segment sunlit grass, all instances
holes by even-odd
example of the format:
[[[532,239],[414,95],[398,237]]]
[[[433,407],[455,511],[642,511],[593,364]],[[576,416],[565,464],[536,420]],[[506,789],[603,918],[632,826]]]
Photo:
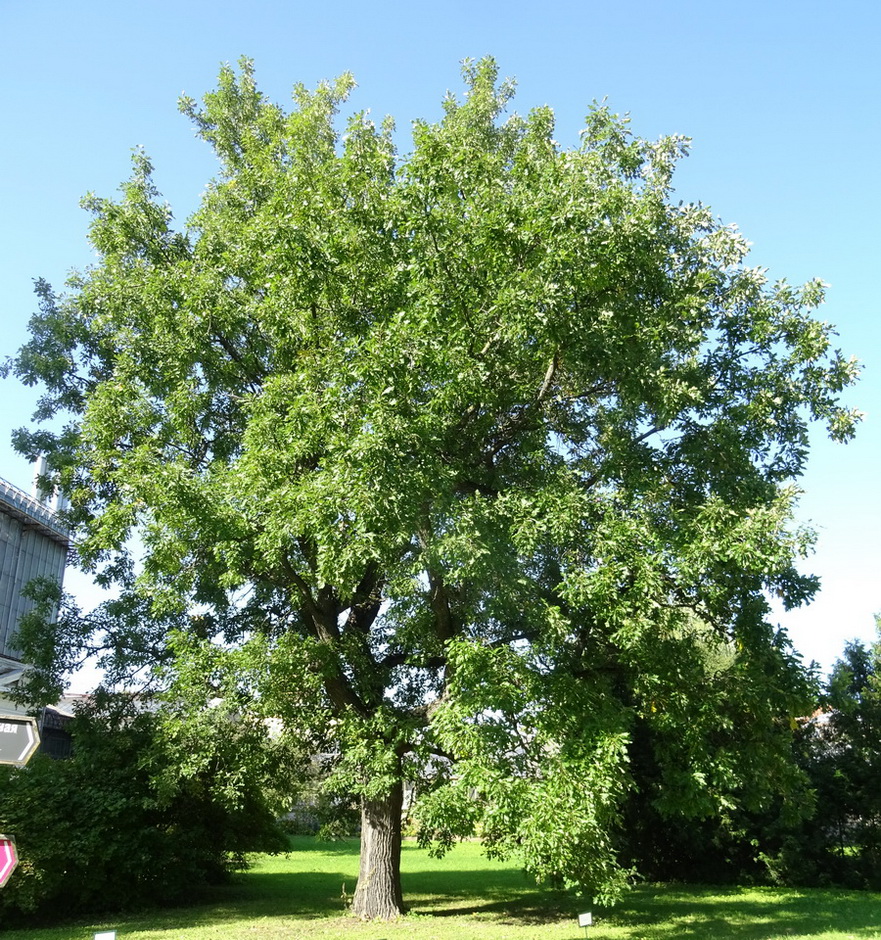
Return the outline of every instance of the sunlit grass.
[[[678,937],[705,940],[863,940],[881,937],[881,895],[838,891],[640,886],[612,911],[594,910],[594,926],[585,931],[577,926],[576,915],[589,907],[572,896],[534,886],[516,866],[488,861],[475,843],[460,845],[441,861],[412,844],[405,845],[402,863],[404,891],[412,912],[394,924],[364,924],[346,914],[345,898],[353,892],[357,870],[357,842],[322,843],[296,838],[289,856],[258,857],[252,869],[227,886],[204,893],[192,906],[45,929],[3,931],[1,940],[91,940],[96,931],[116,929],[118,940],[270,940],[333,940],[346,937],[368,940],[673,940]]]

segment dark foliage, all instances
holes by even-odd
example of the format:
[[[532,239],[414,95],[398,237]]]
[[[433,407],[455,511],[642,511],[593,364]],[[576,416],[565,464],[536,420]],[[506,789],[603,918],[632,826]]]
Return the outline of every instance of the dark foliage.
[[[799,758],[817,795],[814,816],[788,838],[779,860],[779,872],[788,882],[803,884],[832,884],[853,888],[881,890],[881,686],[881,640],[868,648],[860,642],[849,642],[830,675],[820,709],[799,735]]]
[[[200,886],[224,880],[232,869],[243,866],[246,851],[282,851],[288,844],[278,829],[261,790],[254,781],[243,783],[234,801],[216,787],[218,768],[191,775],[181,775],[171,752],[164,746],[157,715],[125,709],[81,714],[74,722],[74,755],[68,760],[55,760],[39,754],[24,769],[0,768],[0,830],[15,836],[21,863],[0,895],[0,915],[5,924],[26,915],[54,919],[76,913],[107,911],[187,901]]]
[[[848,643],[817,700],[815,712],[797,724],[791,737],[793,766],[801,775],[801,784],[791,786],[787,794],[762,807],[750,807],[747,800],[733,800],[727,811],[712,817],[670,816],[659,809],[661,770],[655,757],[656,743],[647,734],[635,735],[631,755],[636,786],[629,795],[623,819],[622,857],[625,864],[636,867],[647,880],[676,880],[709,883],[776,883],[781,885],[881,890],[881,654],[881,641],[870,647],[854,642]]]

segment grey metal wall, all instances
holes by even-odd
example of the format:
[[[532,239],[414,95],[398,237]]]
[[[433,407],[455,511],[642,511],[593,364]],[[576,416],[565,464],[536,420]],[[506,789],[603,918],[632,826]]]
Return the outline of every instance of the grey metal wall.
[[[34,605],[22,596],[21,591],[30,580],[36,577],[47,577],[62,582],[68,547],[67,534],[50,510],[37,500],[0,479],[0,656],[18,657],[13,640],[21,616]]]

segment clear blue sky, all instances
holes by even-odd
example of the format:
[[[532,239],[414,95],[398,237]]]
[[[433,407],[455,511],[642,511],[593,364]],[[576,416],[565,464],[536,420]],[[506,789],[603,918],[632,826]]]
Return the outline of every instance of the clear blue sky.
[[[881,503],[879,499],[881,318],[879,312],[881,190],[874,178],[881,152],[881,5],[873,2],[768,0],[725,4],[694,0],[633,0],[629,3],[498,0],[421,4],[410,2],[229,2],[225,0],[0,0],[0,78],[3,100],[0,134],[0,356],[11,354],[25,340],[27,320],[34,309],[32,278],[44,277],[60,288],[69,270],[89,264],[85,214],[77,204],[88,190],[111,196],[129,171],[130,148],[142,144],[155,162],[157,182],[182,222],[195,207],[204,183],[215,173],[211,157],[175,106],[182,91],[197,98],[213,87],[219,64],[247,55],[255,60],[259,84],[271,97],[286,104],[294,81],[312,84],[350,69],[360,84],[351,106],[396,116],[404,145],[411,118],[436,118],[444,91],[460,89],[459,60],[491,53],[518,82],[517,111],[548,103],[557,111],[559,141],[573,145],[591,100],[607,97],[613,109],[628,113],[641,137],[680,132],[694,138],[693,151],[676,178],[679,197],[708,203],[723,221],[737,223],[754,246],[750,262],[795,283],[817,275],[832,285],[822,317],[838,325],[841,347],[864,361],[864,378],[849,400],[867,414],[856,441],[845,447],[831,445],[817,432],[800,515],[819,529],[818,551],[805,565],[823,578],[823,591],[812,607],[782,619],[804,657],[830,666],[848,637],[874,638],[873,612],[881,609]],[[0,476],[28,487],[30,470],[8,445],[10,430],[28,421],[35,395],[8,380],[0,385]],[[69,580],[77,592],[87,590],[80,579]]]

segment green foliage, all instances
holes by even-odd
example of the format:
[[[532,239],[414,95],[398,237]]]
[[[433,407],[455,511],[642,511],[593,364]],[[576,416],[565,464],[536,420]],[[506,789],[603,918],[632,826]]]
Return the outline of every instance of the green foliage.
[[[465,66],[466,97],[447,96],[441,122],[414,122],[412,151],[397,153],[390,120],[377,127],[364,113],[337,119],[353,79],[296,89],[290,112],[263,98],[248,61],[222,71],[217,91],[181,107],[218,156],[219,170],[187,226],[177,230],[152,181],[150,160],[139,151],[119,200],[88,197],[97,261],[59,296],[40,283],[41,309],[11,370],[26,383],[44,385],[38,419],[68,415],[64,431],[20,431],[15,442],[24,453],[48,452],[52,478],[69,497],[80,562],[122,587],[121,608],[64,635],[113,648],[113,663],[143,664],[148,650],[184,702],[208,699],[219,686],[224,699],[278,718],[300,739],[338,755],[333,781],[353,795],[391,801],[405,780],[425,793],[423,824],[445,844],[479,821],[494,853],[519,852],[534,873],[611,899],[624,883],[616,848],[618,810],[630,790],[640,726],[650,729],[658,811],[716,814],[739,798],[757,803],[788,786],[780,732],[801,709],[803,676],[784,639],[765,626],[766,591],[798,605],[817,589],[796,567],[811,539],[791,523],[810,421],[822,421],[835,439],[849,439],[858,417],[839,402],[858,369],[832,347],[833,330],[812,316],[824,293],[818,281],[798,289],[745,265],[746,241],[703,207],[671,201],[671,176],[688,143],[678,137],[645,142],[604,107],[591,108],[577,148],[559,146],[550,109],[504,116],[514,90],[488,58]],[[144,635],[120,627],[140,603],[148,608]],[[51,644],[30,643],[52,676]],[[144,552],[141,569],[128,557],[134,543]]]
[[[82,713],[73,721],[74,751],[72,758],[57,761],[38,754],[24,769],[0,768],[0,830],[15,834],[21,862],[0,896],[4,921],[37,914],[54,918],[87,911],[110,911],[187,900],[203,885],[224,879],[230,871],[243,866],[245,852],[286,849],[286,841],[275,826],[273,808],[252,770],[240,777],[245,759],[240,751],[255,747],[246,731],[227,718],[193,743],[198,754],[188,766],[181,765],[179,743],[169,739],[169,723],[157,711],[146,712],[125,701],[109,699]],[[279,771],[280,759],[267,756],[265,770]]]
[[[881,738],[881,699],[878,676],[881,642],[870,646],[851,641],[835,665],[822,691],[818,681],[812,706],[796,724],[792,736],[779,728],[775,736],[778,749],[791,749],[791,761],[779,764],[789,777],[776,798],[768,787],[764,803],[751,799],[762,790],[752,786],[733,791],[720,813],[700,818],[666,817],[661,811],[672,787],[663,781],[655,742],[645,728],[634,739],[633,777],[637,785],[625,805],[625,858],[636,865],[644,876],[660,880],[674,878],[689,881],[771,883],[792,886],[829,886],[877,890],[881,884],[881,805],[877,783],[881,771],[878,742]],[[766,756],[759,764],[765,771],[770,766]]]
[[[767,860],[814,810],[810,782],[796,760],[797,715],[811,714],[820,689],[812,676],[801,673],[781,637],[768,635],[757,660],[747,664],[732,643],[724,641],[700,624],[689,625],[694,646],[686,664],[672,658],[671,669],[686,671],[699,695],[680,695],[675,703],[678,713],[674,722],[639,721],[633,729],[631,773],[635,784],[624,805],[622,857],[649,880],[678,880],[709,883],[762,883],[768,880]],[[708,738],[714,742],[709,751],[699,743]],[[762,675],[767,682],[756,683],[754,675]]]
[[[801,731],[798,756],[816,793],[814,816],[791,833],[779,856],[770,860],[780,881],[811,884],[833,884],[877,890],[881,887],[881,793],[878,786],[881,771],[881,639],[869,647],[859,642],[849,642],[830,674],[818,713]]]

